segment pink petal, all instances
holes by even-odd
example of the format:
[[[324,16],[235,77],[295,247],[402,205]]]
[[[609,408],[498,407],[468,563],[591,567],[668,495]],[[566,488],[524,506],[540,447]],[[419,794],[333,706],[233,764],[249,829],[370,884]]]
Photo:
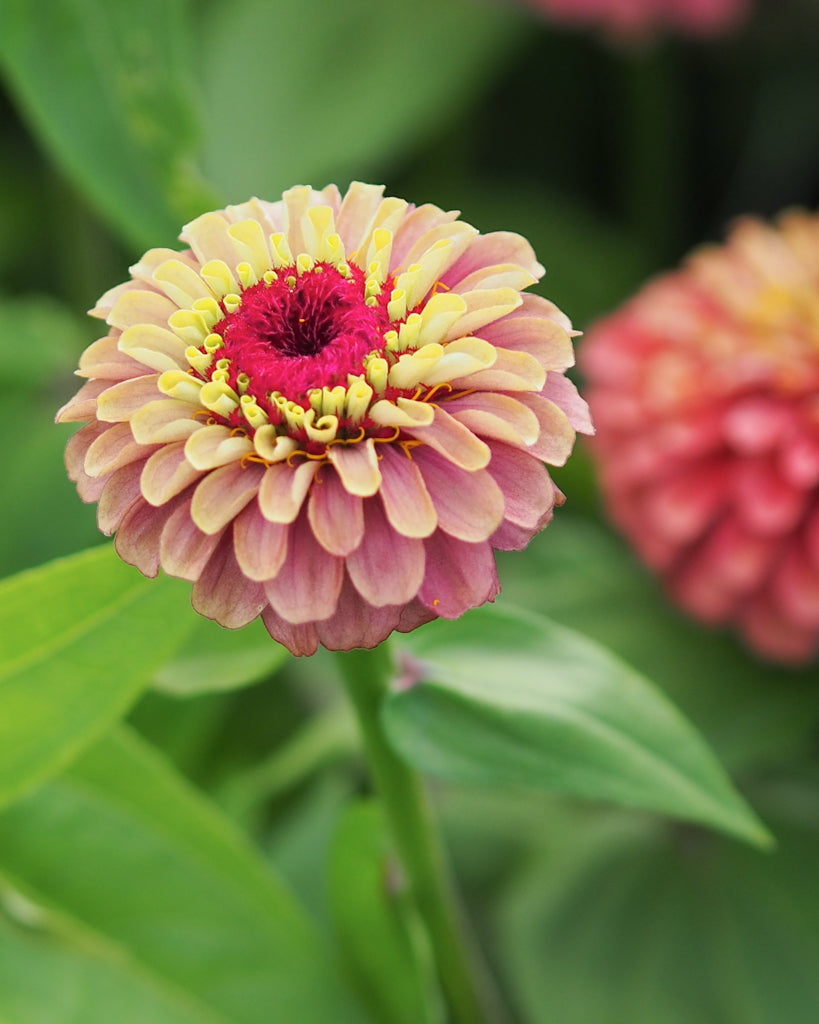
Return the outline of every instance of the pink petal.
[[[239,566],[249,579],[260,582],[275,577],[283,564],[286,557],[290,525],[270,522],[261,514],[257,502],[250,502],[235,519],[233,529],[235,552]]]
[[[519,551],[525,549],[531,541],[537,530],[519,526],[505,519],[489,539],[491,545],[495,550],[506,551]],[[551,515],[540,525],[544,526],[552,519]]]
[[[491,546],[487,542],[475,544],[463,542],[439,530],[424,542],[426,549],[426,568],[425,577],[418,595],[422,602],[438,616],[449,619],[457,618],[466,611],[494,598],[499,593],[500,587]]]
[[[157,291],[137,290],[128,290],[119,294],[107,318],[108,323],[123,330],[137,324],[148,323],[164,328],[168,326],[168,319],[179,307]]]
[[[81,479],[92,481],[86,472],[84,466],[87,453],[93,443],[111,428],[108,424],[93,421],[84,426],[70,437],[65,448],[64,458],[67,471],[70,480],[76,483]]]
[[[379,501],[371,500],[364,503],[365,534],[363,542],[346,560],[347,571],[358,593],[370,604],[376,607],[403,604],[415,596],[424,577],[424,542],[420,539],[407,537],[392,530]]]
[[[206,534],[195,525],[190,515],[190,502],[186,494],[186,500],[180,504],[167,520],[160,539],[160,563],[163,569],[168,575],[194,582],[199,578],[225,533]]]
[[[285,462],[274,464],[266,469],[259,487],[259,506],[265,518],[272,522],[289,523],[296,519],[319,466],[317,461],[307,460],[293,467]]]
[[[388,519],[395,530],[408,537],[427,537],[433,532],[437,524],[436,512],[420,471],[414,460],[402,451],[386,444],[379,447],[382,454],[381,469],[382,481],[379,493]]]
[[[421,237],[442,224],[448,224],[457,219],[458,211],[445,212],[431,204],[424,204],[408,213],[395,232],[393,242],[391,268],[407,265],[407,255]]]
[[[134,503],[123,519],[116,533],[115,548],[120,558],[138,568],[145,576],[155,577],[158,573],[160,553],[160,537],[169,516],[184,498],[178,496],[160,508],[156,508],[141,499]]]
[[[155,450],[154,446],[139,445],[134,439],[128,423],[117,423],[101,434],[90,446],[86,454],[84,467],[87,474],[96,477],[106,475],[136,460],[143,462]]]
[[[796,665],[806,664],[815,657],[817,645],[817,631],[800,626],[789,620],[767,592],[763,591],[750,604],[743,608],[740,623],[743,634],[754,651],[766,657]]]
[[[556,403],[539,395],[521,394],[518,400],[531,410],[536,417],[539,427],[538,438],[528,446],[528,451],[537,458],[555,466],[563,466],[571,453],[576,439],[575,431],[566,414]]]
[[[453,465],[440,455],[429,449],[419,449],[414,457],[435,508],[438,526],[448,533],[462,540],[476,542],[487,540],[504,518],[504,493],[487,470],[469,472]]]
[[[110,382],[106,380],[88,380],[74,396],[60,408],[55,418],[57,423],[74,422],[83,422],[95,418],[98,396],[110,386]]]
[[[295,656],[311,656],[317,649],[319,641],[316,624],[312,622],[298,625],[294,625],[281,617],[268,605],[262,613],[262,619],[272,639],[283,645]]]
[[[330,446],[327,451],[328,459],[335,468],[345,488],[352,494],[362,497],[367,497],[377,493],[381,482],[381,476],[373,438],[353,444],[338,444]]]
[[[193,587],[191,600],[196,611],[228,628],[235,629],[248,624],[262,612],[267,603],[262,585],[247,579],[236,562],[230,533],[226,531],[219,544]]]
[[[773,584],[773,594],[789,620],[798,627],[813,630],[819,629],[819,571],[812,567],[806,554],[801,545],[793,543],[778,569]]]
[[[730,499],[732,487],[731,475],[724,461],[720,459],[707,463],[700,463],[690,470],[681,470],[669,479],[659,481],[646,496],[642,505],[642,511],[653,529],[663,537],[678,544],[692,541],[722,514]]]
[[[105,534],[110,536],[119,526],[121,521],[132,505],[141,497],[140,479],[143,466],[142,462],[134,462],[122,467],[108,477],[98,502],[97,517],[99,529]]]
[[[275,578],[265,583],[265,591],[272,607],[281,616],[292,623],[297,624],[329,618],[335,612],[343,577],[343,559],[329,554],[316,540],[304,514],[291,529],[285,562]]]
[[[463,469],[472,471],[484,468],[488,465],[490,454],[489,447],[474,435],[471,430],[459,423],[441,408],[436,408],[434,421],[428,426],[417,428],[405,428],[405,433],[417,439],[442,455],[450,462]]]
[[[237,462],[209,471],[195,489],[191,504],[191,515],[197,526],[205,532],[210,534],[218,532],[238,514],[258,492],[260,482],[265,471],[263,467],[257,464],[250,464],[244,467]]]
[[[233,269],[235,262],[235,255],[233,243],[227,232],[228,222],[222,212],[208,212],[195,219],[184,227],[180,237],[184,242],[190,246],[198,262],[204,266],[207,262],[217,259],[221,260]]]
[[[311,487],[307,510],[309,522],[318,541],[330,553],[344,558],[358,547],[364,535],[363,500],[347,490],[332,466],[326,466],[317,474]]]
[[[574,352],[571,337],[563,327],[551,320],[534,317],[515,317],[515,312],[485,327],[480,331],[483,338],[495,346],[520,352],[526,352],[547,370],[564,370],[574,365]]]
[[[473,392],[446,402],[446,409],[452,416],[478,436],[492,438],[513,444],[527,446],[536,443],[540,432],[538,419],[526,400],[532,396],[525,394],[512,396],[490,392]]]
[[[160,506],[179,493],[202,476],[201,472],[194,469],[187,460],[184,453],[184,441],[160,447],[146,462],[141,477],[142,494],[151,505]]]
[[[86,348],[81,357],[77,374],[84,377],[108,381],[119,381],[144,375],[150,369],[122,351],[118,347],[119,338],[115,336],[107,336],[96,341]]]
[[[794,528],[804,512],[805,498],[803,490],[788,483],[777,470],[772,461],[754,459],[739,461],[735,466],[734,487],[737,512],[750,529],[769,535],[783,533]]]
[[[504,519],[524,528],[538,529],[550,518],[558,493],[545,467],[533,457],[520,450],[504,444],[492,443],[492,459],[488,471],[502,490],[504,498]]]
[[[464,377],[451,380],[453,388],[475,389],[491,391],[536,392],[542,389],[546,380],[546,372],[535,357],[526,352],[519,352],[498,347],[495,362],[487,369],[479,370]]]
[[[342,239],[349,255],[358,248],[382,200],[384,187],[353,182],[343,199],[336,220],[336,230]]]
[[[317,624],[317,630],[320,641],[328,650],[349,650],[355,648],[371,649],[383,641],[399,624],[403,611],[402,607],[390,606],[374,607],[362,599],[349,580],[345,577],[336,612],[328,619]]]
[[[466,250],[457,261],[442,277],[442,282],[450,289],[468,290],[464,287],[464,281],[475,273],[498,264],[514,264],[524,269],[536,280],[542,276],[544,269],[538,261],[531,246],[525,238],[513,232],[498,231],[476,236]]]
[[[554,402],[565,412],[571,424],[578,433],[593,434],[594,430],[587,403],[579,395],[576,387],[573,382],[561,374],[550,372],[540,393],[544,397]]]

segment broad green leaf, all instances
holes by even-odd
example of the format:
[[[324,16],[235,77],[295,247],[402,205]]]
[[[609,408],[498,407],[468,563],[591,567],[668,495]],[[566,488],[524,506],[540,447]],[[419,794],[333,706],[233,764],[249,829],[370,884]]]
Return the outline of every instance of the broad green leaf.
[[[456,781],[544,787],[596,800],[609,800],[707,824],[755,843],[765,843],[768,835],[738,794],[697,732],[654,686],[603,648],[572,631],[524,611],[484,607],[454,622],[438,621],[413,634],[410,673],[417,681],[390,695],[384,709],[386,729],[395,748],[418,770]]]
[[[89,933],[189,997],[196,1005],[209,1008],[222,1024],[270,1024],[271,1020],[297,1021],[301,1024],[361,1024],[363,1018],[339,980],[332,961],[301,906],[238,832],[154,751],[123,726],[90,749],[64,774],[0,815],[0,872],[30,900],[74,923],[76,934]]]
[[[738,641],[725,633],[702,627],[671,607],[657,580],[639,565],[624,543],[594,521],[560,514],[545,533],[535,539],[524,555],[498,556],[505,599],[551,617],[609,647],[660,686],[705,735],[721,759],[732,771],[762,766],[798,749],[810,749],[819,716],[813,671],[801,672],[764,663],[742,650]]]
[[[195,619],[182,596],[188,587],[173,580],[150,581],[119,561],[109,545],[29,570],[0,583],[0,804],[6,803],[61,769],[86,745],[122,716],[162,664],[184,640]]]
[[[593,836],[586,826],[560,840],[563,846],[560,857],[531,863],[531,870],[511,886],[498,926],[498,950],[503,972],[517,1000],[524,1024],[587,1024],[592,1021],[620,1024],[689,1024],[700,1021],[751,1024],[813,1024],[819,1004],[819,901],[815,879],[819,848],[817,791],[814,779],[811,793],[803,792],[801,822],[784,810],[780,794],[766,809],[777,834],[777,850],[765,854],[694,831],[649,829],[613,819]]]
[[[90,0],[53,0],[35,17],[27,0],[6,0],[0,37],[0,67],[32,128],[64,171],[130,242],[141,246],[169,244],[185,221],[213,203],[212,193],[203,185],[194,163],[200,128],[189,47],[188,5],[182,0],[144,0],[139,4]]]
[[[163,665],[154,678],[154,687],[168,694],[179,697],[190,697],[209,692],[232,690],[257,682],[279,669],[289,658],[288,650],[272,640],[259,619],[241,630],[228,630],[209,620],[201,618],[176,656]]]
[[[235,202],[255,194],[271,200],[292,184],[322,185],[384,173],[384,167],[441,128],[482,89],[520,34],[522,23],[509,8],[470,0],[414,0],[411,9],[402,4],[383,4],[376,9],[368,0],[350,0],[336,4],[320,0],[250,0],[240,5],[211,3],[198,12],[198,53],[219,55],[203,64],[202,87],[207,115],[204,163],[208,176]]]
[[[372,803],[358,802],[348,808],[337,829],[329,864],[329,895],[332,920],[346,966],[376,1020],[383,1024],[429,1024],[443,1019],[443,1005],[434,985],[427,939],[422,926],[408,900],[399,864],[391,848],[380,808]]]
[[[184,993],[176,991],[134,963],[99,948],[64,941],[39,925],[35,928],[10,926],[0,912],[0,1023],[5,1024],[111,1024],[115,1021],[119,1024],[220,1024],[221,1019],[204,1007],[191,1005]]]

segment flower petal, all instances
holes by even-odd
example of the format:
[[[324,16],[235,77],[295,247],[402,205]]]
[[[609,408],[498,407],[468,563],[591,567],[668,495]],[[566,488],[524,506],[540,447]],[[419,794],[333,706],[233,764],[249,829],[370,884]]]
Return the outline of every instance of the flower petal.
[[[96,411],[97,418],[109,422],[126,422],[146,404],[161,397],[161,393],[157,386],[159,374],[153,373],[120,382],[109,387],[100,394],[97,400]]]
[[[364,503],[365,534],[363,542],[346,560],[347,571],[358,593],[370,604],[376,607],[403,604],[415,596],[424,577],[425,553],[422,539],[406,537],[392,529],[378,500],[369,500]]]
[[[153,453],[146,462],[141,477],[141,487],[144,498],[152,505],[159,507],[200,477],[202,473],[191,466],[184,454],[184,444],[180,442],[162,447]]]
[[[490,392],[477,391],[445,402],[447,412],[478,436],[492,438],[516,445],[532,445],[537,441],[541,429],[536,415],[521,398]]]
[[[492,442],[492,457],[488,470],[500,487],[504,496],[504,518],[517,525],[534,530],[538,529],[551,515],[558,493],[545,467],[535,458],[519,449],[500,443]]]
[[[156,444],[187,440],[190,435],[204,426],[201,418],[197,418],[198,409],[189,403],[182,400],[167,398],[162,398],[147,403],[130,419],[130,426],[135,439],[141,444]]]
[[[99,499],[97,511],[97,521],[99,529],[106,535],[110,536],[117,529],[128,510],[141,496],[140,479],[143,466],[141,462],[134,462],[122,467],[108,477]]]
[[[232,463],[208,472],[195,489],[191,504],[191,515],[196,525],[206,533],[216,533],[234,518],[258,492],[264,468],[254,463],[245,467],[237,463]]]
[[[474,435],[471,430],[459,423],[441,408],[437,408],[433,422],[428,426],[417,428],[406,428],[405,432],[441,454],[455,465],[467,470],[481,469],[488,465],[490,454],[488,446]]]
[[[342,583],[344,563],[342,559],[329,554],[316,540],[304,514],[291,528],[285,561],[275,578],[265,583],[265,591],[270,604],[277,613],[289,622],[296,624],[322,620],[330,617],[335,611]]]
[[[161,328],[167,328],[169,318],[179,307],[165,296],[156,291],[135,289],[122,292],[117,298],[107,318],[108,323],[123,330],[138,324],[152,324]]]
[[[415,461],[406,454],[388,445],[384,445],[381,465],[382,481],[379,493],[389,522],[396,531],[408,537],[427,537],[435,530],[437,523],[435,508],[425,485],[423,477]]]
[[[467,471],[453,465],[440,455],[429,449],[420,449],[414,457],[435,508],[438,526],[449,534],[465,541],[476,542],[487,540],[504,518],[504,493],[487,470]]]
[[[109,381],[120,381],[143,375],[149,367],[119,349],[119,337],[109,335],[94,342],[84,351],[80,359],[77,375],[83,377]]]
[[[185,455],[196,469],[203,470],[215,469],[233,463],[237,463],[246,455],[252,454],[255,449],[252,441],[244,433],[237,433],[232,428],[220,424],[204,425],[190,434],[185,445]]]
[[[316,624],[318,636],[324,646],[331,650],[349,650],[355,648],[371,649],[383,641],[400,623],[403,612],[402,606],[374,607],[361,599],[346,575],[336,610],[332,617]]]
[[[236,558],[241,569],[249,579],[260,582],[276,576],[286,557],[290,525],[270,522],[261,514],[257,502],[250,502],[239,514],[234,521],[233,532]]]
[[[363,497],[374,495],[378,490],[382,480],[373,438],[351,444],[337,444],[329,447],[327,453],[329,461],[335,468],[344,486],[351,494]]]
[[[206,534],[197,527],[191,518],[190,501],[186,499],[169,517],[162,532],[160,540],[160,563],[164,572],[171,576],[194,582],[200,577],[225,532]]]
[[[535,441],[529,444],[528,451],[539,459],[552,465],[561,466],[565,464],[573,448],[577,436],[566,414],[557,404],[539,395],[521,394],[519,399],[535,416],[539,426],[539,434]]]
[[[118,423],[102,433],[89,447],[85,456],[84,469],[89,476],[97,477],[109,474],[127,464],[139,459],[144,460],[152,453],[154,447],[138,444],[133,438],[129,424],[125,423]]]
[[[317,540],[329,553],[342,557],[348,555],[358,547],[364,535],[364,524],[363,501],[359,496],[351,494],[342,483],[332,465],[322,468],[315,478],[310,491],[307,509],[308,519]]]
[[[491,546],[488,542],[474,544],[461,541],[439,530],[424,542],[426,549],[426,570],[424,580],[418,595],[424,605],[440,617],[453,619],[495,597],[500,589]]]
[[[280,616],[268,605],[262,613],[262,619],[272,639],[283,645],[295,656],[310,656],[316,652],[319,642],[318,634],[315,622],[296,625],[289,622]]]
[[[226,532],[201,574],[194,584],[192,594],[192,606],[201,614],[218,622],[225,627],[235,629],[248,624],[262,612],[267,603],[262,585],[248,580],[239,567],[234,556],[231,535]]]
[[[305,498],[319,467],[319,462],[308,460],[295,466],[282,462],[267,467],[260,483],[258,500],[260,509],[265,518],[274,523],[291,523],[297,518]]]

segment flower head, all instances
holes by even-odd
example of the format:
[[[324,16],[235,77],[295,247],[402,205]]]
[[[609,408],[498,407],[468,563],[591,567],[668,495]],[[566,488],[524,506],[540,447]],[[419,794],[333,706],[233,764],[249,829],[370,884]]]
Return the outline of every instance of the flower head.
[[[589,330],[581,361],[589,382],[589,400],[598,430],[595,447],[610,513],[647,563],[662,575],[672,595],[685,608],[705,622],[735,624],[756,651],[784,661],[800,661],[813,656],[819,643],[819,216],[793,211],[782,216],[774,227],[748,217],[735,225],[724,247],[707,247],[693,254],[681,270],[656,279],[624,307]]]
[[[529,3],[551,19],[572,25],[596,25],[618,37],[640,37],[660,31],[675,31],[694,36],[710,36],[724,32],[734,27],[747,12],[750,0],[529,0]]]
[[[69,441],[65,461],[84,501],[98,501],[99,528],[116,536],[116,550],[148,576],[163,571],[192,581],[195,609],[231,628],[261,615],[270,634],[296,653],[376,645],[395,629],[405,631],[437,616],[454,618],[498,594],[493,548],[520,549],[550,518],[561,497],[542,462],[564,463],[578,429],[588,429],[586,406],[562,372],[573,362],[570,322],[551,302],[520,292],[543,273],[529,245],[522,237],[504,232],[482,235],[451,212],[384,197],[380,187],[354,183],[343,198],[335,187],[290,189],[279,202],[253,201],[201,216],[183,229],[184,251],[150,250],[131,271],[132,279],[108,292],[92,312],[110,324],[109,334],[86,349],[78,373],[89,380],[59,414],[59,420],[90,421]]]

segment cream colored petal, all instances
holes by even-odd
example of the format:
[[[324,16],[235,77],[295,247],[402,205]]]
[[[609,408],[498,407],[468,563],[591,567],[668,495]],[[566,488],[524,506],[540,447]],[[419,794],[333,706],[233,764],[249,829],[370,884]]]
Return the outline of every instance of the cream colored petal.
[[[433,281],[442,278],[450,267],[459,259],[478,233],[476,228],[465,222],[461,221],[436,223],[436,225],[421,235],[398,263],[395,256],[394,266],[397,271],[402,271],[417,263],[423,263],[428,253],[441,241],[451,241],[452,245],[447,250],[446,258],[440,265]]]
[[[343,557],[355,550],[361,542],[364,532],[363,500],[347,490],[332,466],[324,466],[315,479],[311,488],[307,508],[308,520],[318,542],[331,554]]]
[[[102,379],[112,382],[124,380],[143,375],[152,367],[146,366],[118,349],[119,331],[114,334],[100,339],[91,344],[81,355],[77,375],[86,378]]]
[[[172,331],[150,324],[143,324],[126,329],[119,338],[118,345],[119,350],[148,367],[159,372],[170,370],[188,370],[189,365],[185,356],[186,346]]]
[[[464,469],[472,471],[485,468],[489,462],[490,456],[489,447],[472,433],[468,428],[459,423],[440,408],[437,408],[433,422],[428,427],[414,428],[405,428],[406,433],[437,451],[450,461]]]
[[[521,291],[535,283],[539,279],[525,269],[515,264],[499,264],[477,270],[463,279],[458,285],[459,292],[483,289],[490,289],[511,288],[517,291]]]
[[[200,477],[202,473],[191,466],[184,454],[184,443],[179,442],[161,447],[147,460],[141,476],[141,490],[146,501],[155,506],[159,506],[164,504]]]
[[[138,444],[134,439],[128,423],[117,423],[98,437],[90,446],[85,456],[84,469],[89,476],[97,477],[109,474],[129,463],[141,458],[147,458],[151,451],[151,447]]]
[[[404,200],[393,197],[387,197],[381,201],[361,238],[356,244],[354,256],[349,257],[366,272],[370,260],[374,254],[371,250],[376,231],[388,231],[390,235],[387,248],[391,251],[392,235],[403,218],[408,204]],[[390,261],[388,255],[385,261],[388,268]]]
[[[379,492],[386,514],[393,528],[405,536],[423,538],[432,534],[437,524],[436,512],[420,471],[415,461],[402,450],[389,445],[382,445],[381,450],[382,457],[381,466],[382,480]]]
[[[486,326],[481,333],[486,339],[496,346],[515,351],[528,353],[534,358],[547,370],[564,370],[574,365],[574,351],[570,334],[559,324],[550,319],[539,317],[517,317],[513,315]]]
[[[184,308],[191,307],[196,300],[211,297],[211,291],[199,275],[189,266],[175,257],[162,263],[154,270],[153,279],[156,287],[164,293],[177,307]]]
[[[180,260],[189,266],[195,266],[195,258],[188,252],[182,253],[166,247],[152,248],[144,253],[137,262],[129,268],[130,275],[137,281],[148,285],[150,289],[154,289],[153,273],[160,265],[170,259]]]
[[[290,524],[272,523],[262,515],[257,502],[251,501],[238,515],[233,525],[234,549],[238,564],[249,579],[259,582],[275,577],[282,565],[286,556]]]
[[[411,356],[403,355],[390,371],[389,382],[395,387],[410,388],[422,384],[427,387],[433,387],[439,384],[462,378],[493,366],[497,357],[497,351],[490,343],[478,338],[470,337],[456,340],[446,345],[441,355],[424,360],[423,353],[427,350],[437,350],[440,346],[428,346]]]
[[[552,465],[561,466],[565,464],[574,446],[576,435],[567,415],[557,404],[539,395],[526,395],[521,398],[534,414],[539,422],[539,436],[527,450],[539,459]]]
[[[462,293],[458,293],[467,305],[467,311],[449,330],[446,340],[453,340],[480,330],[484,326],[508,314],[521,305],[522,299],[518,292],[510,288],[501,288],[497,289],[481,289]]]
[[[244,467],[234,462],[208,472],[195,489],[191,502],[191,517],[199,529],[208,534],[216,533],[229,523],[248,503],[258,492],[264,468],[255,463]]]
[[[356,182],[352,182],[342,201],[336,220],[336,229],[343,241],[348,252],[356,250],[360,245],[376,211],[381,203],[384,187]]]
[[[153,324],[159,327],[166,327],[170,317],[179,307],[165,296],[156,291],[138,290],[129,290],[120,294],[106,319],[108,323],[123,330],[139,324]]]
[[[186,402],[167,398],[162,398],[148,403],[139,409],[130,420],[131,429],[135,439],[141,444],[150,444],[167,443],[185,440],[194,432],[204,428],[202,418],[195,418],[196,409]]]
[[[378,401],[371,406],[367,415],[375,423],[381,426],[396,427],[429,425],[434,417],[434,409],[430,404],[412,400],[399,396],[395,402],[386,399]]]
[[[540,428],[537,415],[527,405],[507,395],[479,391],[445,403],[446,409],[454,418],[479,436],[494,438],[519,446],[531,445],[538,439]]]
[[[481,370],[462,378],[455,378],[449,382],[456,388],[474,388],[491,391],[536,392],[542,388],[546,379],[546,371],[534,357],[524,352],[515,352],[498,348],[495,362],[489,369]]]
[[[58,410],[55,419],[57,423],[76,422],[82,422],[95,418],[98,396],[109,387],[111,381],[103,380],[88,380],[70,400]]]
[[[96,414],[99,419],[108,422],[126,421],[145,404],[162,396],[156,385],[160,375],[154,373],[120,382],[104,390],[98,397]]]
[[[444,211],[432,204],[424,204],[407,213],[394,234],[392,254],[392,266],[396,267],[408,265],[407,255],[420,238],[433,229],[445,224],[451,224],[459,215],[459,211]]]
[[[236,254],[236,263],[247,262],[253,270],[257,279],[261,279],[264,273],[272,268],[267,240],[261,225],[256,219],[249,218],[231,225],[227,231],[234,243]]]
[[[129,280],[107,290],[100,298],[94,307],[88,311],[90,316],[105,320],[113,307],[120,296],[129,291],[142,290],[143,286],[141,281]]]
[[[254,452],[253,442],[245,435],[237,434],[229,427],[217,424],[204,426],[190,435],[185,443],[185,454],[193,466],[200,470],[209,470],[235,462]]]
[[[450,328],[467,312],[467,304],[458,294],[441,292],[431,296],[419,312],[421,320],[416,343],[419,347],[431,343],[440,343],[448,336]]]
[[[292,466],[285,462],[275,464],[266,468],[259,490],[259,506],[265,518],[272,522],[291,523],[296,519],[320,464],[313,460],[303,460]]]
[[[447,272],[442,282],[450,288],[456,288],[460,291],[468,290],[467,282],[473,274],[479,273],[487,269],[493,270],[500,264],[513,265],[525,271],[538,281],[544,272],[543,266],[539,263],[529,242],[519,234],[508,232],[493,232],[475,237],[466,251],[456,264]]]
[[[228,234],[228,222],[221,212],[207,212],[186,225],[179,237],[189,245],[202,266],[210,260],[219,259],[229,264],[235,261],[233,244]]]
[[[310,204],[310,195],[311,189],[307,186],[294,186],[283,193],[283,199],[285,210],[285,232],[294,258],[299,254],[306,251],[306,243],[302,231],[302,220]]]
[[[335,468],[345,488],[352,494],[362,497],[367,497],[377,493],[381,480],[374,440],[370,439],[351,444],[338,444],[330,446],[327,452],[329,460]]]

